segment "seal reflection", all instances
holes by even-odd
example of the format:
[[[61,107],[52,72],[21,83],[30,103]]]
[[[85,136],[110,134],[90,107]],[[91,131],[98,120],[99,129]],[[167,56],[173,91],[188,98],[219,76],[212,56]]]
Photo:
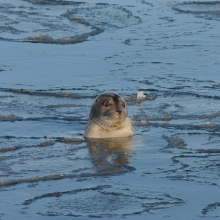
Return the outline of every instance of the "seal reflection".
[[[127,164],[129,158],[131,154],[131,137],[119,137],[115,138],[86,138],[87,145],[89,150],[90,156],[95,169],[99,172],[108,173],[113,173],[122,171],[126,171],[129,167]]]

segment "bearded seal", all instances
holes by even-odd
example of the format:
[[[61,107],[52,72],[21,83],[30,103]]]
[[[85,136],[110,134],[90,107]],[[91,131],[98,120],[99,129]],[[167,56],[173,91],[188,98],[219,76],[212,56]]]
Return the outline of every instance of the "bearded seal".
[[[123,98],[118,95],[111,93],[102,94],[96,98],[92,105],[89,117],[84,134],[85,137],[92,138],[102,138],[123,137],[128,137],[133,135],[132,124],[131,126],[131,121],[128,116],[127,105]]]

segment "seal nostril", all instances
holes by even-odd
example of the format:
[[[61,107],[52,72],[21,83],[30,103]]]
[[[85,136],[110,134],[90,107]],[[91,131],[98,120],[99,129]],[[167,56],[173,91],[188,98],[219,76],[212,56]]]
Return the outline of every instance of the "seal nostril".
[[[117,111],[120,116],[122,113],[122,111],[120,110],[116,110],[116,113]]]

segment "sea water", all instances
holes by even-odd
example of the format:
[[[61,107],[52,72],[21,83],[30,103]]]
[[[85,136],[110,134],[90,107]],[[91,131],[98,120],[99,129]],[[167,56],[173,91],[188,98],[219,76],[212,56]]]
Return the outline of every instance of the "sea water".
[[[87,0],[78,2],[59,0],[0,0],[0,219],[100,219],[170,219],[174,220],[199,219],[219,219],[220,211],[219,187],[220,155],[220,16],[220,1],[195,1],[133,0],[125,1]],[[93,100],[102,92],[111,92],[121,95],[127,102],[129,115],[134,123],[134,136],[128,139],[94,140],[84,139],[83,134]]]

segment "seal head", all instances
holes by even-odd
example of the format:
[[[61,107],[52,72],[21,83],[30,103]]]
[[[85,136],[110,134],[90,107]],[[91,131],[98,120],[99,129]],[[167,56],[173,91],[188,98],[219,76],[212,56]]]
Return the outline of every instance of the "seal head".
[[[94,138],[100,138],[121,137],[127,137],[133,135],[132,126],[130,120],[128,116],[127,106],[123,98],[116,94],[110,93],[106,93],[97,97],[93,103],[90,113],[89,118],[84,134],[85,137]]]

